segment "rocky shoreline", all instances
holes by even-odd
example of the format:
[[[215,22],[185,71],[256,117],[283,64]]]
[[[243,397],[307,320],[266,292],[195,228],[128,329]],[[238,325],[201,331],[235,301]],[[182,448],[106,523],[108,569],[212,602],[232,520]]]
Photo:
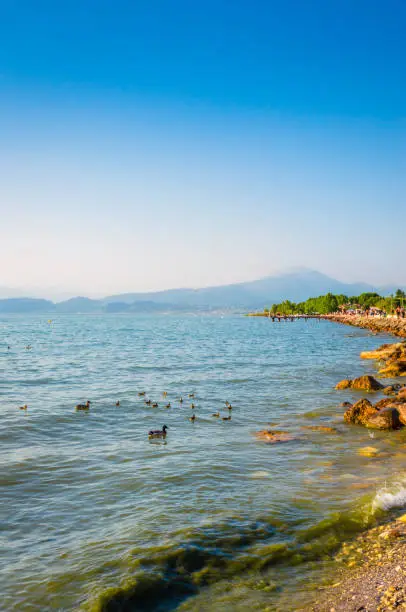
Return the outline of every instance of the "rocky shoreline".
[[[383,318],[379,317],[368,317],[360,315],[336,314],[332,314],[330,315],[322,315],[320,318],[352,326],[364,328],[368,329],[375,333],[384,333],[391,334],[398,337],[406,338],[406,319],[394,317],[387,317]]]
[[[351,542],[343,544],[334,559],[337,565],[337,570],[334,575],[334,581],[328,586],[319,586],[318,595],[305,611],[320,612],[385,612],[393,610],[406,610],[406,514],[397,519],[364,532]]]
[[[319,586],[318,594],[313,601],[306,609],[315,612],[383,612],[397,609],[406,611],[406,514],[401,517],[364,532],[351,542],[344,543],[335,557],[337,564],[337,571],[330,586]],[[367,398],[362,398],[354,404],[345,401],[342,405],[346,410],[343,416],[347,423],[374,429],[391,430],[406,426],[406,384],[397,382],[386,386],[371,376],[363,376],[353,380],[345,380],[337,383],[336,389],[358,389],[370,394],[381,390],[387,397],[374,404]],[[383,345],[375,351],[361,353],[360,357],[366,359],[376,359],[380,366],[378,373],[379,379],[406,377],[406,341]],[[333,315],[323,318],[350,325],[367,328],[374,332],[383,332],[406,338],[406,319],[378,319],[340,315]],[[360,450],[367,456],[374,457],[376,449],[369,447]]]

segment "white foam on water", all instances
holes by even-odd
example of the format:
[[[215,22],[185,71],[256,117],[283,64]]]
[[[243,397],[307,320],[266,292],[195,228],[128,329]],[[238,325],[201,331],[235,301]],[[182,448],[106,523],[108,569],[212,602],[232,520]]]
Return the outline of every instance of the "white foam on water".
[[[386,487],[378,491],[374,499],[372,504],[373,510],[381,509],[382,510],[389,510],[393,508],[400,508],[406,506],[406,488],[405,483],[398,483],[390,487]]]

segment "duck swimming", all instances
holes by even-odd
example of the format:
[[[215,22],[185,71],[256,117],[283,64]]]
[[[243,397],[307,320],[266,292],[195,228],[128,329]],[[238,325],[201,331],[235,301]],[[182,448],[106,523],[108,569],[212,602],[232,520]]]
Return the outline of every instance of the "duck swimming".
[[[27,410],[28,406],[26,405],[22,405],[24,406],[20,406],[19,409],[22,410]]]
[[[164,406],[166,407],[164,408],[170,408],[171,407],[171,403],[170,402]]]
[[[194,393],[190,393],[189,396],[189,398],[194,398]]]
[[[224,421],[228,421],[231,420],[231,414],[230,416],[224,417],[222,417],[223,422]]]
[[[212,417],[218,418],[220,417],[220,413],[218,412],[214,413],[213,412]]]
[[[194,422],[196,419],[196,417],[194,413],[190,418],[189,416],[189,420],[192,422]]]
[[[184,398],[180,397],[179,402],[182,403],[183,403],[183,399]]]
[[[162,430],[150,430],[148,433],[148,437],[149,439],[160,438],[166,438],[166,431],[168,428],[165,424],[162,428]]]
[[[84,411],[89,410],[91,401],[87,400],[88,401],[84,404],[79,404],[75,407],[77,411]]]
[[[195,404],[193,403],[191,403],[191,409],[194,409],[195,408]]]
[[[116,404],[115,404],[118,408],[120,405],[120,401],[116,401]]]
[[[158,403],[156,402],[155,401],[152,405],[152,407],[157,408],[158,407]]]
[[[147,400],[145,400],[145,404],[147,405],[151,405],[151,400],[149,399]]]
[[[146,392],[144,391],[142,392],[138,392],[138,396],[143,397],[141,396],[145,396]]]

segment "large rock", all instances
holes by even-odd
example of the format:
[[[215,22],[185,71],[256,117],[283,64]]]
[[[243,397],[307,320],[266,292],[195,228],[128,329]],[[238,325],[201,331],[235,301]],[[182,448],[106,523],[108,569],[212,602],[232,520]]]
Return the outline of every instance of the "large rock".
[[[376,391],[382,389],[383,385],[373,377],[369,375],[365,375],[360,377],[353,380],[351,384],[351,388],[359,390],[372,391]]]
[[[360,357],[366,359],[376,359],[387,360],[396,351],[398,347],[400,347],[402,343],[396,343],[392,344],[385,344],[380,347],[374,351],[365,351],[360,353]]]
[[[341,390],[349,388],[351,388],[351,383],[352,381],[348,379],[345,379],[336,384],[335,389],[337,390]]]
[[[406,426],[406,404],[399,404],[401,405],[397,405],[396,409],[397,409],[399,420],[402,425]]]
[[[344,414],[344,420],[349,423],[365,425],[368,420],[378,412],[376,408],[366,399],[361,399],[348,409]]]
[[[379,371],[379,375],[383,378],[395,378],[401,376],[406,376],[406,357],[402,357],[402,358],[392,361]]]
[[[392,397],[390,397],[382,399],[375,404],[374,405],[377,410],[381,410],[393,405],[396,400]]]
[[[388,344],[384,345],[375,351],[365,352],[361,353],[361,357],[369,359],[378,359],[385,362],[384,366],[378,373],[384,378],[389,378],[401,376],[406,376],[406,342],[396,343],[389,345]]]
[[[340,390],[350,388],[357,390],[370,391],[377,391],[382,389],[383,385],[373,377],[369,375],[365,375],[357,378],[353,380],[345,379],[336,384],[335,390]]]
[[[376,429],[384,430],[388,430],[399,429],[401,426],[398,409],[395,407],[387,407],[386,409],[380,410],[374,415],[369,418],[366,423],[366,427]]]

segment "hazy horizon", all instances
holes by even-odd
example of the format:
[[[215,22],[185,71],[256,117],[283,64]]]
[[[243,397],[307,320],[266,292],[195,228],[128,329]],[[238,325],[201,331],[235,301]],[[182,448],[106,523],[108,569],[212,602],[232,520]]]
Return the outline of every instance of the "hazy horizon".
[[[180,0],[170,4],[161,0],[132,4],[73,0],[63,7],[45,0],[38,7],[25,0],[2,8],[0,67],[0,153],[1,257],[0,287],[36,289],[62,295],[106,296],[110,294],[229,284],[264,277],[278,270],[301,265],[347,282],[406,285],[404,250],[406,167],[406,136],[404,58],[406,47],[403,31],[406,8],[399,0],[382,3],[316,0],[310,9],[298,1],[289,6],[278,3],[213,2],[197,5]]]

